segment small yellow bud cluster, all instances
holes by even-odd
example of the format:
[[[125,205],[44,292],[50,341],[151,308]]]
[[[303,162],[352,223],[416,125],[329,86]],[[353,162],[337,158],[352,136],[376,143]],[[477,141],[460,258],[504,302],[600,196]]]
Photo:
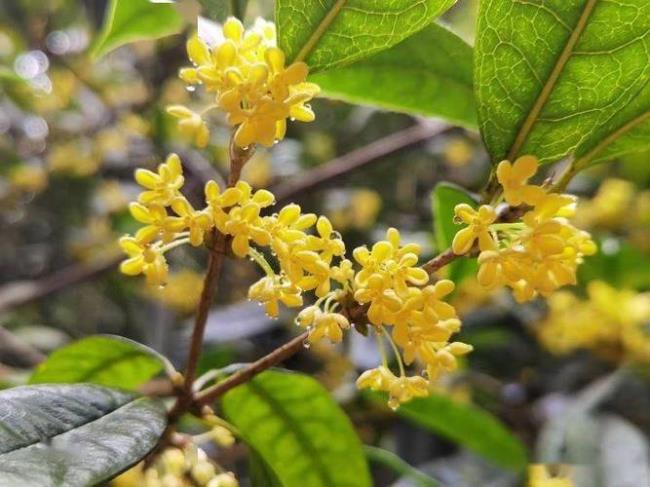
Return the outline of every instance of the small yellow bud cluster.
[[[554,294],[548,299],[549,313],[541,325],[538,334],[541,342],[552,352],[558,354],[565,354],[578,349],[590,349],[604,357],[617,361],[628,360],[650,363],[650,335],[647,331],[647,324],[650,320],[650,293],[640,293],[630,290],[618,290],[601,281],[591,281],[587,287],[587,299],[581,299],[567,291],[561,291]]]
[[[428,273],[417,266],[420,249],[416,244],[400,245],[400,232],[393,228],[387,231],[386,240],[378,242],[369,249],[364,246],[354,250],[353,256],[362,269],[355,273],[352,261],[345,258],[346,248],[340,236],[326,217],[303,213],[297,204],[288,204],[277,213],[266,216],[260,213],[274,204],[274,195],[266,190],[253,191],[247,183],[241,181],[224,191],[213,180],[207,183],[205,189],[206,208],[195,210],[180,192],[183,183],[182,168],[177,156],[173,155],[154,172],[138,169],[135,179],[146,189],[130,207],[134,218],[144,225],[134,236],[122,237],[120,244],[129,257],[120,268],[128,275],[144,273],[151,284],[163,284],[169,270],[163,253],[182,244],[202,245],[208,232],[216,230],[230,238],[233,255],[241,258],[246,257],[259,264],[265,275],[249,288],[248,296],[264,305],[268,316],[278,317],[281,303],[290,308],[303,306],[303,293],[313,291],[317,300],[297,315],[296,324],[308,330],[307,344],[326,338],[339,343],[350,324],[347,312],[351,302],[357,307],[367,306],[367,316],[381,340],[386,336],[394,348],[401,372],[398,378],[385,368],[367,372],[358,383],[361,387],[370,386],[389,392],[393,406],[428,391],[429,381],[421,377],[406,377],[401,355],[407,365],[417,360],[425,365],[428,378],[435,381],[442,373],[456,369],[456,357],[468,353],[472,347],[459,342],[449,343],[449,338],[461,328],[455,309],[443,300],[455,289],[452,281],[442,280],[430,285]],[[274,255],[276,271],[263,251]],[[392,338],[384,332],[384,326],[393,326]],[[368,375],[382,379],[368,380]]]
[[[524,205],[530,208],[517,223],[496,223],[497,215],[495,208],[489,205],[483,205],[477,210],[466,204],[456,205],[455,212],[457,220],[468,225],[456,234],[452,247],[454,253],[461,255],[470,251],[476,242],[480,251],[478,280],[484,287],[491,289],[504,285],[511,287],[518,302],[529,301],[539,294],[549,296],[558,288],[568,284],[575,284],[577,266],[582,262],[583,256],[595,253],[596,247],[589,234],[576,228],[566,219],[575,213],[575,198],[569,195],[549,193],[543,187],[528,184],[528,179],[537,172],[538,162],[534,156],[522,156],[513,163],[504,160],[498,165],[496,173],[506,202],[512,207]]]
[[[195,486],[210,487],[237,487],[239,484],[233,473],[220,471],[208,458],[204,451],[191,444],[183,449],[175,448],[169,448],[164,451],[154,465],[142,473],[143,478],[139,485],[146,487],[166,487],[170,486],[187,487]]]
[[[190,86],[203,85],[207,92],[215,94],[216,106],[227,113],[227,121],[233,126],[237,126],[234,140],[237,146],[244,147],[257,143],[270,146],[285,135],[287,118],[308,122],[314,120],[314,114],[306,103],[319,93],[318,85],[305,81],[309,70],[305,63],[296,62],[287,66],[284,53],[276,45],[275,26],[271,23],[259,19],[251,30],[245,31],[240,21],[230,17],[223,25],[222,38],[211,45],[196,36],[188,41],[187,50],[194,67],[181,68],[180,77]],[[209,130],[202,116],[183,106],[170,106],[167,111],[179,120],[179,129],[200,148],[208,144]]]
[[[352,254],[362,268],[354,277],[354,299],[361,304],[368,304],[368,319],[382,337],[385,326],[393,326],[392,338],[386,335],[390,342],[394,346],[401,371],[400,377],[396,377],[385,366],[365,372],[357,381],[358,387],[389,392],[389,405],[394,408],[413,397],[427,395],[430,382],[421,376],[405,377],[401,355],[406,364],[410,364],[416,360],[425,365],[428,378],[434,382],[442,373],[455,370],[457,366],[456,358],[471,351],[471,346],[460,342],[449,343],[450,336],[459,331],[461,325],[454,308],[442,300],[454,290],[453,281],[442,280],[430,285],[428,272],[416,266],[421,248],[416,244],[400,245],[400,233],[392,227],[387,231],[386,240],[375,243],[371,248],[357,247]],[[398,353],[397,347],[402,348],[402,354]]]

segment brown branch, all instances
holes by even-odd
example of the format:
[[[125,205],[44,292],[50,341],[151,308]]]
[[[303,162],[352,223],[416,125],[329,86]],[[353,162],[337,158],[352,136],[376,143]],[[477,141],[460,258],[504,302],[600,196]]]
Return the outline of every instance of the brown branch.
[[[325,184],[333,181],[342,176],[362,168],[378,159],[412,146],[451,129],[449,125],[439,122],[428,122],[426,123],[419,123],[408,128],[381,138],[363,147],[352,151],[304,173],[288,181],[276,185],[272,190],[278,202],[285,202],[299,194],[306,193]]]
[[[191,340],[187,364],[185,370],[184,395],[189,397],[179,398],[181,402],[189,401],[203,343],[203,339],[208,316],[226,255],[227,235],[213,231],[214,241],[210,254],[202,291],[195,319]],[[239,181],[243,167],[253,154],[254,149],[242,150],[235,145],[233,137],[230,148],[230,172],[228,182],[228,187],[232,187]]]
[[[203,390],[196,394],[194,401],[196,406],[201,407],[209,404],[228,391],[239,385],[248,381],[255,376],[264,371],[282,362],[296,353],[302,348],[304,343],[308,336],[308,332],[304,332],[246,367],[240,370],[221,382]]]

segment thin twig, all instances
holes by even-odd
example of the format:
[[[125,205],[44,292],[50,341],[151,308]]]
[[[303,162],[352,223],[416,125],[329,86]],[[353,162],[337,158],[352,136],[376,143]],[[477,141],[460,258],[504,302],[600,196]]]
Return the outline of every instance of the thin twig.
[[[449,248],[424,264],[420,267],[423,269],[429,274],[433,273],[445,266],[460,256],[460,255],[455,254],[451,248]]]
[[[248,381],[256,375],[282,362],[296,353],[302,348],[304,343],[308,336],[308,332],[304,332],[253,363],[233,374],[223,381],[203,390],[196,394],[194,401],[195,405],[200,407],[209,404],[228,391],[239,385]]]

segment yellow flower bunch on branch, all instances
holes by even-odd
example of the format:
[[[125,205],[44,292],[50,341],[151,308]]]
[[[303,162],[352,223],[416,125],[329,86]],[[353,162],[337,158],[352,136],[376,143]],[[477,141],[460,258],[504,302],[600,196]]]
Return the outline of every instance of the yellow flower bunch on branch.
[[[122,237],[120,244],[129,257],[121,266],[122,272],[131,275],[144,274],[151,285],[164,285],[168,274],[167,251],[186,244],[200,247],[215,230],[228,237],[232,254],[239,258],[247,257],[258,264],[264,275],[249,288],[248,297],[263,304],[269,317],[278,317],[281,303],[288,308],[303,307],[305,293],[313,292],[316,301],[297,315],[296,324],[307,330],[309,343],[325,338],[340,343],[344,331],[351,328],[349,307],[366,308],[367,318],[382,343],[386,338],[394,349],[400,370],[400,376],[392,375],[386,366],[367,373],[359,379],[359,386],[379,388],[390,393],[391,406],[428,392],[429,381],[419,376],[407,378],[404,366],[416,361],[424,366],[428,377],[435,381],[442,373],[456,369],[456,357],[468,353],[472,347],[459,342],[449,342],[451,336],[461,328],[454,307],[443,301],[454,289],[452,281],[442,280],[429,285],[429,274],[418,266],[420,247],[415,244],[401,245],[399,232],[393,228],[387,230],[386,239],[376,243],[369,249],[364,246],[355,249],[353,255],[360,268],[355,271],[353,262],[345,258],[346,246],[327,217],[303,213],[297,204],[289,204],[272,214],[264,214],[275,202],[274,194],[266,190],[253,191],[248,183],[241,181],[224,190],[213,180],[205,185],[205,206],[196,210],[181,193],[184,180],[180,159],[173,154],[154,172],[142,169],[136,170],[136,179],[144,188],[137,201],[130,204],[132,216],[143,225],[134,235]],[[380,381],[368,381],[368,375],[382,377]],[[386,332],[386,327],[392,327],[392,336]]]
[[[237,127],[234,141],[240,147],[245,147],[258,143],[268,147],[285,136],[287,118],[307,122],[314,120],[314,114],[307,103],[319,92],[319,86],[305,81],[309,70],[304,62],[296,62],[287,66],[284,53],[276,47],[275,28],[273,24],[259,19],[251,29],[246,31],[240,21],[231,17],[224,23],[220,38],[212,45],[196,36],[187,42],[187,52],[193,66],[181,69],[180,78],[190,86],[202,85],[208,93],[215,94],[215,104],[206,108],[218,107],[226,113],[228,123]],[[168,107],[168,112],[179,120],[179,130],[200,147],[207,146],[210,131],[201,115],[184,106],[176,105]]]
[[[548,192],[545,188],[527,183],[536,172],[538,163],[534,156],[522,156],[513,163],[504,160],[497,166],[496,174],[503,191],[504,198],[510,207],[524,210],[523,216],[515,222],[497,223],[497,208],[490,205],[483,205],[477,210],[466,204],[458,205],[455,210],[457,220],[468,225],[457,233],[453,241],[452,250],[459,255],[469,253],[476,241],[480,253],[478,259],[479,264],[478,281],[486,288],[491,289],[505,285],[511,288],[518,302],[529,301],[538,295],[549,296],[559,287],[576,283],[576,271],[584,256],[595,253],[596,247],[589,234],[576,228],[566,219],[574,214],[576,201],[573,196]]]

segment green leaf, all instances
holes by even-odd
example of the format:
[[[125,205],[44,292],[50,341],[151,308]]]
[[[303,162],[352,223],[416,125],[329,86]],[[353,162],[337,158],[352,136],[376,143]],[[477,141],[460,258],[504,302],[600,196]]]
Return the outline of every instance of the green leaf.
[[[95,42],[91,50],[92,57],[96,59],[125,44],[140,40],[150,40],[178,33],[183,25],[182,17],[173,4],[152,3],[147,0],[111,0],[107,9],[102,30]]]
[[[440,253],[451,247],[454,236],[463,227],[454,223],[454,209],[457,204],[465,203],[475,208],[477,204],[467,192],[459,186],[447,182],[443,182],[436,185],[432,193],[432,207],[434,218],[434,232],[437,249]],[[478,267],[475,259],[464,256],[456,259],[447,265],[448,278],[458,285],[466,277],[476,274]]]
[[[509,0],[486,0],[481,3],[479,16],[475,58],[475,82],[481,132],[493,160],[510,159],[523,154],[535,154],[544,162],[556,161],[574,153],[578,158],[577,166],[582,167],[633,151],[647,149],[650,145],[650,4],[647,0],[629,0],[625,2],[609,2],[593,0],[551,0],[540,2]]]
[[[156,445],[166,426],[166,410],[160,401],[94,385],[83,384],[79,385],[48,385],[19,387],[0,392],[0,487],[24,486],[45,487],[53,486],[84,487],[108,480],[139,461]]]
[[[163,365],[155,353],[143,345],[124,339],[105,336],[95,336],[82,339],[55,351],[43,362],[39,365],[30,379],[30,384],[49,383],[71,383],[88,382],[108,386],[119,387],[123,389],[135,389],[156,375],[163,369]]]
[[[261,456],[252,448],[249,455],[249,469],[250,479],[252,487],[281,487],[282,485],[274,471],[269,467]]]
[[[278,31],[278,44],[290,61],[297,60],[305,61],[313,72],[347,64],[393,46],[423,28],[454,4],[456,0],[323,0],[316,2],[305,0],[276,0],[275,18]]]
[[[440,25],[432,24],[393,47],[345,67],[319,73],[310,77],[310,81],[317,83],[328,97],[355,103],[370,105],[397,111],[439,117],[472,128],[477,127],[472,82],[473,63],[471,47],[455,34]]]
[[[223,399],[223,409],[226,417],[241,433],[244,439],[262,458],[275,473],[281,484],[286,487],[335,487],[362,487],[372,485],[360,441],[349,420],[323,387],[312,378],[304,375],[278,371],[266,371],[246,384],[239,386],[226,394]]]
[[[399,415],[484,457],[503,467],[516,471],[522,470],[527,465],[527,454],[524,446],[499,420],[486,411],[473,405],[456,401],[447,396],[438,394],[433,394],[428,397],[415,399],[401,406],[397,411]],[[377,399],[382,396],[373,393],[372,398]],[[383,396],[380,401],[385,402]]]
[[[441,487],[437,481],[406,462],[397,455],[389,451],[379,448],[365,445],[364,448],[367,458],[371,461],[382,464],[409,480],[414,487]]]

